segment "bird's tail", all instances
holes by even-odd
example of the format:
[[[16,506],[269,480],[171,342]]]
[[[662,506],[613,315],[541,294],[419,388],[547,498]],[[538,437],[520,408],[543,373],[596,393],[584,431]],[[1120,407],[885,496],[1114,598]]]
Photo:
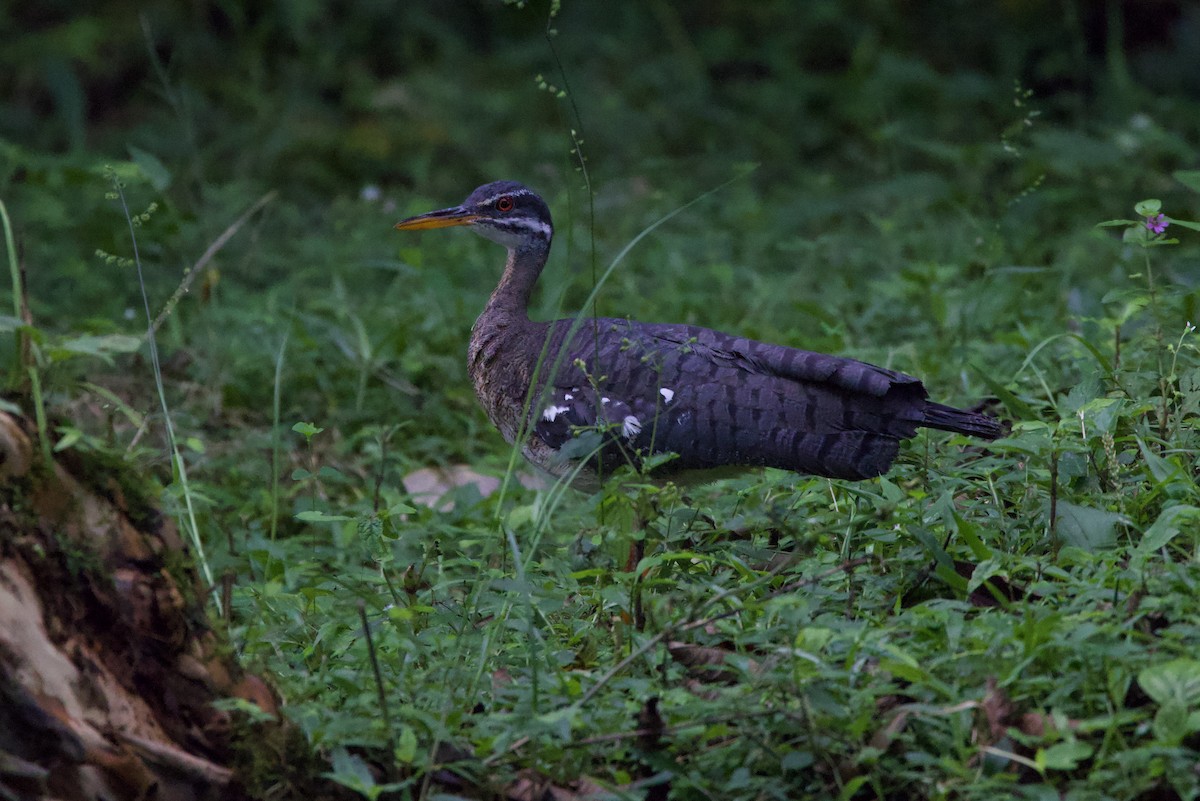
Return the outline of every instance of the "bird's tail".
[[[1004,429],[999,421],[986,415],[929,401],[924,408],[924,426],[932,428],[990,440],[998,439],[1002,434]]]

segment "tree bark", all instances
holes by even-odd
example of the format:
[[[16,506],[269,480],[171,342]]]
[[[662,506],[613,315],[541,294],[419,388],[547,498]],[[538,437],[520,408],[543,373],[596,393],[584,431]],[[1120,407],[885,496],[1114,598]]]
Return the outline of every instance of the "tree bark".
[[[88,455],[68,452],[45,465],[28,422],[0,412],[0,799],[235,799],[248,797],[255,780],[244,768],[287,762],[285,754],[300,738],[279,719],[274,695],[263,680],[242,672],[206,621],[203,591],[173,523],[121,482],[120,471],[88,463]],[[214,708],[211,702],[231,697],[247,699],[274,717],[275,723],[251,723]]]

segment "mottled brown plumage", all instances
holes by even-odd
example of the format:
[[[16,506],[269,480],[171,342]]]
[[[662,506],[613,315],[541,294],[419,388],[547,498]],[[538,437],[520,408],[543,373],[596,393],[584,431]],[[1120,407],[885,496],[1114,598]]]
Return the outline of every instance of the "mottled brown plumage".
[[[1002,430],[991,417],[931,402],[919,379],[859,361],[758,342],[694,326],[642,323],[606,318],[534,322],[528,318],[528,301],[549,253],[552,231],[549,209],[537,194],[516,182],[497,182],[477,188],[460,206],[424,214],[396,224],[402,230],[466,225],[509,248],[503,277],[471,331],[468,362],[472,382],[489,418],[509,442],[520,441],[528,459],[557,475],[571,475],[582,464],[576,482],[586,485],[626,463],[637,465],[650,454],[676,454],[654,470],[659,477],[731,466],[768,466],[832,478],[865,479],[887,472],[902,442],[923,426],[994,440]]]

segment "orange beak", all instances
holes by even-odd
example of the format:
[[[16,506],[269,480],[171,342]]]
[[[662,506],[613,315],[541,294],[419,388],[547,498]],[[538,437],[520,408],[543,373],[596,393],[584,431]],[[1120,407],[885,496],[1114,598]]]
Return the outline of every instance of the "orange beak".
[[[423,214],[400,221],[394,227],[399,230],[420,230],[469,225],[480,219],[480,215],[466,211],[461,207],[453,207]]]

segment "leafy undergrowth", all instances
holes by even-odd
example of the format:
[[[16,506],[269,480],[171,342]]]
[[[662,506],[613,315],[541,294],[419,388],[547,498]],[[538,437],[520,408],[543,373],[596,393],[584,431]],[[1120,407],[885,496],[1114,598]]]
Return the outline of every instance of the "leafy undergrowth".
[[[1128,280],[1101,300],[1101,312],[1067,331],[1030,344],[1012,375],[980,374],[972,380],[992,390],[1012,432],[988,446],[935,434],[912,441],[888,478],[854,485],[770,471],[685,490],[618,474],[594,497],[555,487],[524,491],[511,473],[502,491],[482,499],[471,486],[455,491],[451,509],[424,508],[387,482],[348,500],[345,476],[325,464],[314,428],[296,502],[310,528],[285,542],[254,534],[239,554],[252,578],[237,596],[233,635],[250,661],[271,665],[288,691],[290,712],[317,746],[330,750],[336,779],[369,795],[396,789],[419,795],[483,789],[518,794],[537,778],[567,793],[638,797],[798,798],[1030,797],[1192,797],[1199,791],[1195,745],[1200,733],[1200,667],[1196,616],[1200,367],[1193,326],[1183,316],[1193,296],[1155,272],[1168,240],[1152,200],[1123,222]],[[385,436],[361,450],[367,475],[384,475]],[[624,562],[634,539],[642,539],[645,556],[633,571]]]
[[[1005,3],[978,11],[997,23],[947,67],[935,40],[962,17],[879,3],[854,13],[833,2],[805,4],[803,26],[770,4],[742,5],[710,28],[630,3],[617,13],[566,4],[557,61],[540,30],[494,9],[411,11],[398,33],[367,4],[350,4],[354,24],[307,25],[281,11],[198,26],[163,11],[142,20],[146,32],[175,31],[142,59],[162,99],[129,98],[88,130],[94,150],[43,151],[16,105],[0,105],[0,188],[24,250],[28,306],[0,319],[11,384],[54,444],[120,458],[162,481],[166,506],[190,521],[215,584],[212,611],[245,664],[270,675],[333,778],[367,797],[602,795],[625,798],[1191,798],[1200,796],[1200,626],[1195,601],[1200,575],[1200,371],[1195,152],[1200,110],[1184,91],[1139,92],[1125,62],[1089,63],[1078,18],[1065,34]],[[537,187],[555,210],[556,244],[532,313],[542,319],[579,310],[612,257],[655,221],[724,183],[639,241],[601,289],[598,313],[693,323],[878,363],[923,377],[935,399],[965,406],[981,401],[1012,428],[994,444],[922,433],[885,479],[845,484],[767,470],[685,489],[618,474],[598,494],[521,483],[524,468],[479,412],[462,363],[468,328],[497,278],[502,257],[493,244],[450,233],[403,239],[389,229],[398,218],[455,202],[478,182],[512,176]],[[436,465],[499,480],[487,496],[468,485],[429,507],[404,490],[404,478]],[[118,78],[144,46],[133,27],[115,27]],[[265,770],[255,786],[271,797],[310,793],[304,785]],[[1007,62],[1035,64],[1041,92],[1014,89]],[[85,140],[67,105],[46,130],[65,141]],[[146,363],[144,289],[163,359]],[[493,25],[478,42],[461,38],[477,12]],[[139,259],[114,192],[114,179],[129,202]],[[49,65],[55,97],[72,97],[72,83]],[[565,101],[551,84],[556,68],[576,87]],[[170,450],[160,434],[167,413],[177,434]],[[965,53],[992,52],[996,75]],[[631,570],[626,559],[636,539],[645,555]]]

